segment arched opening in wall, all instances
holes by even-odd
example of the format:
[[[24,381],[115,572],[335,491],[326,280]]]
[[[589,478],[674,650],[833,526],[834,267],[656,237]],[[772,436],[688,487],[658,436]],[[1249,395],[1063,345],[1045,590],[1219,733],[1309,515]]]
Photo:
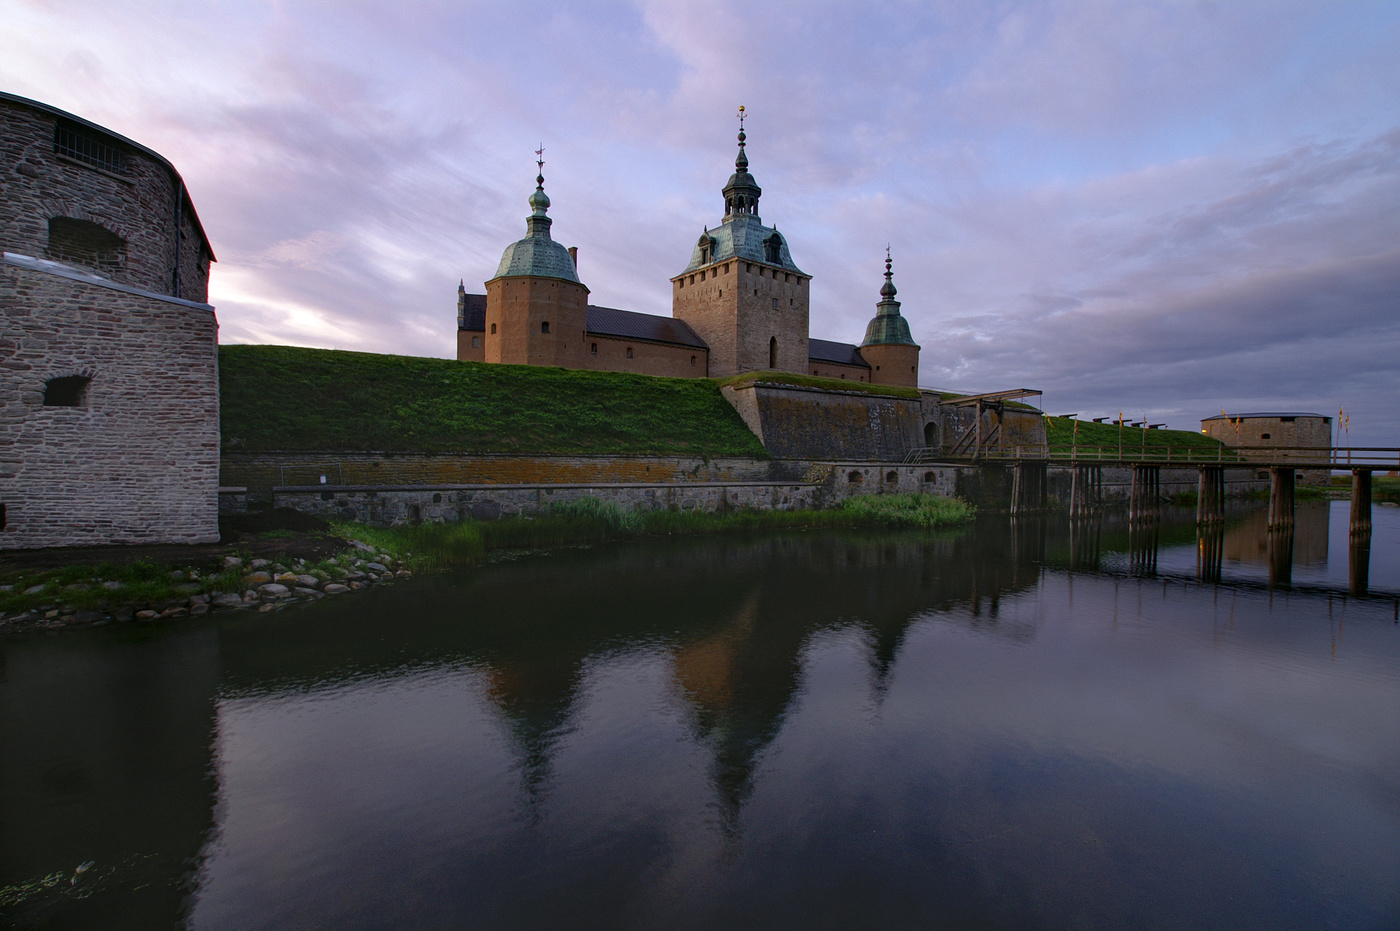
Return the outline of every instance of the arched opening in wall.
[[[490,326],[490,334],[495,335],[497,331],[497,326],[494,322]]]
[[[770,337],[769,350],[769,356],[768,369],[777,369],[777,346],[776,337]]]
[[[87,267],[105,274],[119,274],[125,266],[127,250],[126,240],[97,223],[68,217],[51,217],[48,222],[48,257],[57,261]]]
[[[85,404],[88,385],[92,382],[89,376],[76,375],[53,378],[46,381],[43,404],[47,406],[81,407]]]
[[[925,483],[932,483],[936,480],[934,472],[930,471],[924,473],[922,480]]]
[[[935,422],[930,422],[925,425],[923,432],[924,442],[924,446],[928,448],[933,448],[938,446],[938,426]]]
[[[590,352],[593,356],[598,354],[598,345],[595,341],[590,344]]]
[[[891,470],[886,473],[885,480],[888,483],[894,483],[898,481],[898,475],[897,471]]]
[[[541,321],[541,334],[550,334],[550,325],[549,321]]]
[[[863,481],[863,475],[861,472],[853,470],[848,475],[848,483],[853,484],[861,484]]]

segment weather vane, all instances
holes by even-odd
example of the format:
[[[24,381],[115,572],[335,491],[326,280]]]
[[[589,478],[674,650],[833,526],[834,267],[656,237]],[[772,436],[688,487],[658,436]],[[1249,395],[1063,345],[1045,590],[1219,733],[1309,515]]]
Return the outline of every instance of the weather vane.
[[[738,117],[740,121],[741,126],[740,127],[741,133],[743,130],[743,123],[745,118],[746,112],[746,106],[740,105],[738,109]]]
[[[541,176],[544,162],[543,156],[544,147],[542,143],[539,149],[535,150],[535,154],[537,155],[537,163]]]

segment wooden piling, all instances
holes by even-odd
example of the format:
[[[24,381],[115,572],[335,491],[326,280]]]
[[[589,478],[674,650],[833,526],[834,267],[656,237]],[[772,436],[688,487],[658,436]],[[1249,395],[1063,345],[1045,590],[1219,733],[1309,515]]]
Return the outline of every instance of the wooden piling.
[[[1369,535],[1372,528],[1372,471],[1368,469],[1354,469],[1350,519],[1350,531],[1352,535],[1364,534]]]
[[[1271,467],[1271,489],[1268,524],[1269,528],[1291,528],[1294,524],[1294,493],[1295,471],[1290,467]]]

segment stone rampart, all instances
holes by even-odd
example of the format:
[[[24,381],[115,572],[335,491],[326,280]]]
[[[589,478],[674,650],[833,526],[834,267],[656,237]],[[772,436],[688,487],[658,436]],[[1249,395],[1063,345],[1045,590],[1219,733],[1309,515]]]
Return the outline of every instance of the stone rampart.
[[[0,507],[0,549],[121,543],[210,542],[218,540],[219,421],[216,322],[213,307],[143,291],[7,253],[0,260]]]
[[[923,426],[920,400],[755,381],[737,386],[720,389],[772,456],[779,458],[830,460],[899,461],[915,446],[920,446]]]

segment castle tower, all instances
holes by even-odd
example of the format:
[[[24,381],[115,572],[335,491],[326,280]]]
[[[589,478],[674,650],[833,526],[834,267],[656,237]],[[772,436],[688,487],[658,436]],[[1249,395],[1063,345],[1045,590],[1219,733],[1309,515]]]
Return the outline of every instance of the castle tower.
[[[741,106],[736,169],[723,190],[726,211],[719,227],[702,232],[686,269],[673,279],[673,316],[688,323],[709,346],[709,376],[720,377],[753,370],[776,370],[805,373],[808,365],[809,276],[795,266],[783,236],[774,228],[764,227],[757,212],[761,189],[749,171],[743,122],[745,111]]]
[[[543,190],[542,156],[535,191],[528,200],[533,212],[527,219],[527,236],[506,248],[494,278],[487,281],[484,357],[486,362],[526,364],[582,368],[585,360],[588,290],[579,280],[570,251],[550,238],[551,219],[546,214],[551,202]]]
[[[892,281],[891,260],[887,250],[885,281],[880,290],[881,298],[877,305],[876,315],[870,322],[860,349],[861,355],[871,367],[871,383],[910,387],[918,387],[918,362],[920,347],[913,341],[907,320],[900,315],[900,302],[894,299],[897,291]]]

